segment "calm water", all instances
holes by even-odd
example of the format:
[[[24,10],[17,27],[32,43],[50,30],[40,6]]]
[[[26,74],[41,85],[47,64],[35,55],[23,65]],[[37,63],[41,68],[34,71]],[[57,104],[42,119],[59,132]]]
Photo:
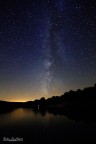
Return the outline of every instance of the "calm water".
[[[31,109],[17,109],[9,113],[3,114],[0,115],[0,141],[2,141],[3,137],[7,137],[11,138],[12,137],[17,138],[15,137],[20,137],[24,139],[23,143],[29,143],[29,141],[33,144],[50,143],[48,144],[63,143],[73,143],[73,142],[78,144],[79,143],[86,143],[90,141],[91,144],[92,142],[92,141],[96,142],[96,125],[95,121],[94,123],[77,122],[74,120],[69,120],[67,117],[63,116],[56,115],[56,116],[47,112],[41,114],[39,111],[35,112]]]

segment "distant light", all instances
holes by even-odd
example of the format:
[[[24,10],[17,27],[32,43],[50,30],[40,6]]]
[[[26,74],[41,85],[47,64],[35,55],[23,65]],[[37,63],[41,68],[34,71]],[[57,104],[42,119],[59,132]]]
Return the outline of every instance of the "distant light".
[[[38,110],[40,107],[40,105],[38,105]]]

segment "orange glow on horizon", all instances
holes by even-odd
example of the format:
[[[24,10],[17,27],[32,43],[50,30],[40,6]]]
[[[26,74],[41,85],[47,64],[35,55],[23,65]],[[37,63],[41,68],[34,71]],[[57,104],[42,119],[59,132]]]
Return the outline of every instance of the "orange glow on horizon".
[[[43,97],[45,97],[45,99],[47,99],[53,96],[59,96],[63,93],[65,92],[62,91],[58,89],[60,88],[56,89],[58,88],[54,88],[53,91],[50,92],[45,95],[42,91],[40,94],[37,90],[37,93],[33,93],[32,91],[26,92],[25,93],[21,91],[16,91],[12,92],[14,91],[7,92],[7,91],[2,93],[0,100],[4,101],[15,102],[22,102],[33,101],[37,99],[39,100],[40,99]]]
[[[24,102],[31,101],[35,101],[31,99],[26,99],[28,98],[24,99],[14,99],[6,100],[4,101],[15,102]]]

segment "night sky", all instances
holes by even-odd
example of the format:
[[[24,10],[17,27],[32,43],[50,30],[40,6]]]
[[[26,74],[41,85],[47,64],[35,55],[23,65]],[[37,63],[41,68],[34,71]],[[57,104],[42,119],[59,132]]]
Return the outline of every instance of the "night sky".
[[[27,101],[32,100],[39,99],[43,97],[47,98],[53,96],[61,95],[68,91],[73,90],[82,89],[86,87],[93,86],[96,81],[96,0],[33,0],[0,0],[0,100],[17,101]]]

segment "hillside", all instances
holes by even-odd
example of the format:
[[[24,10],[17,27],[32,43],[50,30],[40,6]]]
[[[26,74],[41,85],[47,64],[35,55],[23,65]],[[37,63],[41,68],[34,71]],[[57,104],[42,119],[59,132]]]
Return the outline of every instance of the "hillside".
[[[47,111],[52,113],[56,115],[58,114],[63,115],[65,115],[72,119],[82,120],[83,119],[87,120],[87,118],[92,120],[96,120],[95,118],[96,108],[96,84],[92,87],[86,88],[82,90],[72,91],[67,92],[63,95],[59,96],[54,96],[50,98],[46,99],[45,98],[41,98],[40,100],[31,101],[23,103],[21,102],[10,102],[0,101],[0,113],[8,112],[14,110],[12,109],[21,108],[31,108],[36,111],[36,110],[41,112],[45,112]]]

